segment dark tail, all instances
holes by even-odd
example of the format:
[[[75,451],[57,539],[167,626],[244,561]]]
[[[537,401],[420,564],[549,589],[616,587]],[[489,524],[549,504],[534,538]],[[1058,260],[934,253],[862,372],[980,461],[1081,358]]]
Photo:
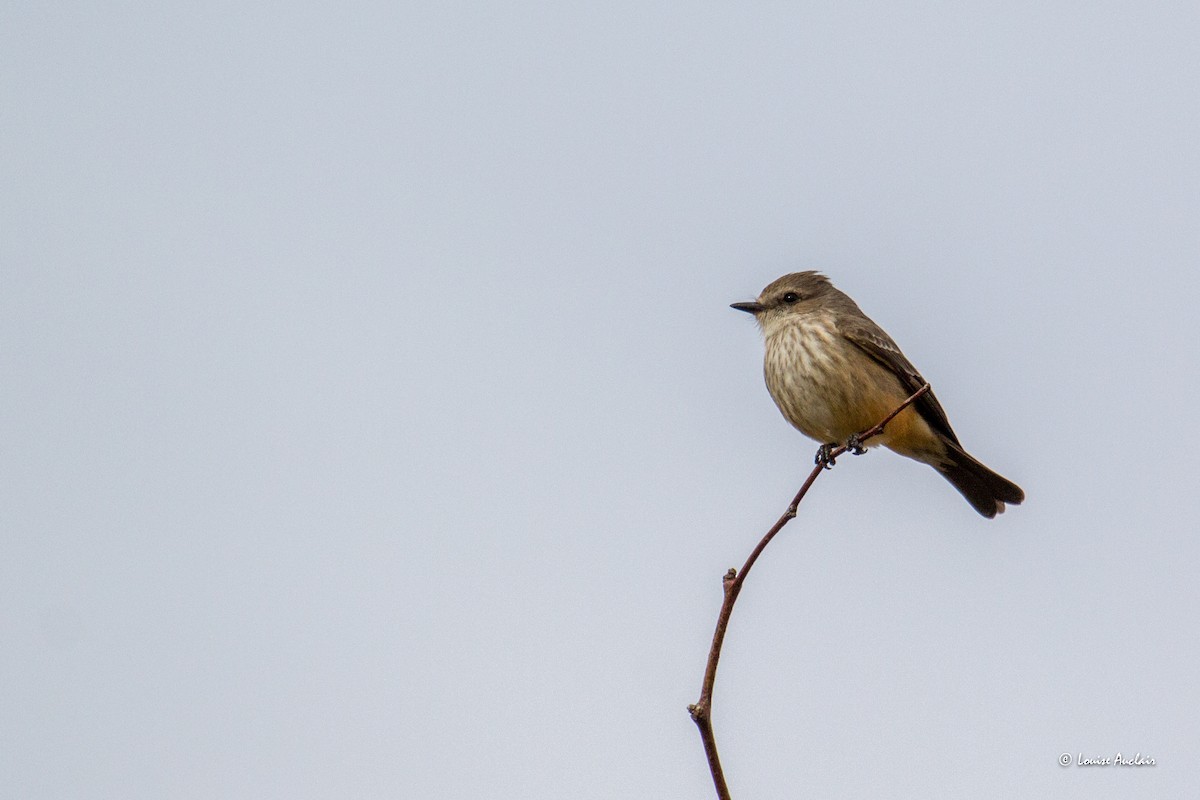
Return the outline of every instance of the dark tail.
[[[968,501],[983,517],[992,518],[1005,510],[1005,504],[1019,505],[1024,499],[1024,492],[1020,487],[989,469],[964,451],[947,442],[946,461],[935,467]]]

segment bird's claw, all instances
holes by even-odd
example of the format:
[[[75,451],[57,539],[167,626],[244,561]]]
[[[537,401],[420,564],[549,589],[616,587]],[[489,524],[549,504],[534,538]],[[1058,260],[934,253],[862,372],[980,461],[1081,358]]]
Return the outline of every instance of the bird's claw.
[[[835,464],[835,459],[833,452],[837,446],[836,444],[826,443],[819,447],[815,457],[814,462],[825,469],[831,469]]]
[[[846,446],[847,451],[854,455],[861,455],[867,452],[867,450],[863,442],[859,437],[858,434],[853,434],[847,439]]]

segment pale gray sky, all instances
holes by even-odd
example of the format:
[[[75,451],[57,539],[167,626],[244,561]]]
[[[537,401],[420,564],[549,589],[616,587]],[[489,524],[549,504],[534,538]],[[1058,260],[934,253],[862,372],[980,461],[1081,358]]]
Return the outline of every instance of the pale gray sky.
[[[1191,420],[1200,391],[1195,312],[1200,241],[1200,11],[1195,3],[350,3],[12,3],[0,20],[0,409],[0,796],[16,798],[708,798],[713,791],[687,704],[696,700],[724,569],[740,563],[807,474],[814,447],[783,422],[761,382],[761,343],[751,320],[728,307],[786,271],[820,268],[892,334],[931,381],[967,448],[1026,489],[1027,503],[988,523],[931,470],[879,450],[827,474],[751,576],[734,615],[716,690],[715,722],[736,797],[1183,797],[1200,795],[1199,459]],[[1112,755],[1150,755],[1154,768],[1061,768],[1059,754]]]

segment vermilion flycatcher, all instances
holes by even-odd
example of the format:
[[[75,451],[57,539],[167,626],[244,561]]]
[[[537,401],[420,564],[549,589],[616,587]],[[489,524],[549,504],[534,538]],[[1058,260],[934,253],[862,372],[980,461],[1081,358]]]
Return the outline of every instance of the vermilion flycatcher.
[[[754,314],[765,338],[764,374],[769,392],[785,418],[801,432],[824,445],[817,461],[833,446],[849,442],[853,450],[859,444],[850,438],[874,426],[926,383],[890,337],[860,310],[852,299],[834,287],[824,275],[808,271],[783,276],[766,287],[755,302],[732,303],[733,308]],[[898,453],[932,466],[953,485],[981,515],[992,518],[1009,504],[1021,504],[1025,494],[1018,486],[989,469],[964,451],[936,397],[930,390],[888,423],[882,434],[868,441],[869,445],[881,444]]]

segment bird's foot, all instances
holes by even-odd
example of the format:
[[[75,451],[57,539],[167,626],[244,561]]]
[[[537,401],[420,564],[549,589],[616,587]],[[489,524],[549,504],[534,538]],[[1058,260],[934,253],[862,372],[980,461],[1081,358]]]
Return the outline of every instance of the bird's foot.
[[[831,469],[835,464],[835,458],[832,452],[839,446],[835,443],[826,443],[819,447],[814,460],[815,464],[821,466],[825,469]]]
[[[858,434],[853,434],[847,439],[846,446],[847,451],[854,455],[860,455],[865,454],[867,450],[862,440],[860,439]]]

